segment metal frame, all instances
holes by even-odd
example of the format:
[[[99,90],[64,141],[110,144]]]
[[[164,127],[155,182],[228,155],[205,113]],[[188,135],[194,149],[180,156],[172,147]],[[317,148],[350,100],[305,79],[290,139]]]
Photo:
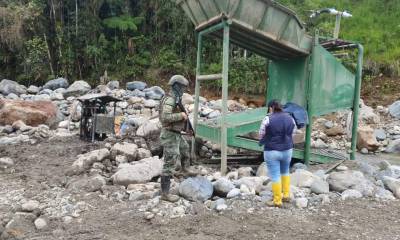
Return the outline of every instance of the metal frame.
[[[221,173],[225,174],[227,170],[227,134],[226,117],[227,113],[228,89],[228,81],[229,59],[229,42],[230,44],[229,35],[229,23],[226,21],[222,21],[222,22],[198,32],[197,62],[196,71],[195,95],[194,116],[194,121],[193,119],[195,133],[196,131],[197,133],[198,119],[199,97],[200,93],[200,81],[205,80],[218,80],[222,78],[222,108],[221,129],[220,127],[221,135]],[[223,65],[222,74],[201,75],[201,62],[202,44],[203,36],[210,34],[219,30],[223,30]],[[192,142],[192,157],[196,156],[195,155],[195,140],[193,137]]]
[[[221,173],[225,174],[227,170],[227,147],[230,146],[259,151],[263,150],[258,144],[257,140],[250,140],[242,135],[257,129],[266,112],[265,108],[249,110],[242,113],[229,114],[227,109],[228,93],[229,46],[230,42],[237,44],[242,47],[246,48],[246,42],[237,42],[239,33],[246,37],[249,34],[259,34],[258,30],[246,31],[240,32],[240,26],[235,23],[236,20],[222,14],[211,18],[207,21],[202,23],[196,21],[197,41],[197,58],[195,92],[194,115],[193,123],[196,136],[221,144]],[[313,90],[314,78],[319,76],[313,76],[313,66],[317,65],[314,48],[322,46],[319,41],[319,35],[317,30],[310,47],[310,53],[303,55],[309,59],[307,65],[305,96],[305,106],[308,110],[309,122],[306,129],[305,142],[304,149],[294,149],[293,158],[304,159],[306,164],[313,162],[323,163],[334,160],[342,159],[342,157],[330,151],[315,150],[311,149],[311,135],[313,123],[312,118],[320,113],[313,110]],[[214,127],[207,122],[199,122],[199,108],[200,86],[201,82],[215,80],[222,79],[222,115],[217,121]],[[203,43],[205,35],[217,36],[222,39],[223,43],[222,59],[223,63],[222,73],[218,73],[209,75],[201,75]],[[363,49],[362,45],[351,42],[351,47],[357,47],[358,51],[357,70],[355,75],[354,94],[354,98],[351,106],[345,106],[353,109],[353,121],[350,159],[355,159],[357,136],[357,128],[359,109],[359,103],[362,71]],[[261,51],[263,44],[258,38],[254,38],[258,45],[251,45],[247,49],[257,53],[267,53]],[[192,140],[192,157],[195,158],[195,149],[196,142],[194,138]],[[279,39],[274,42],[273,49],[280,48],[280,44]],[[270,53],[270,59],[274,59],[275,54]],[[292,55],[288,53],[283,59]],[[183,2],[186,0],[181,0],[178,2]],[[192,14],[191,19],[195,16]],[[251,46],[255,46],[254,50]]]

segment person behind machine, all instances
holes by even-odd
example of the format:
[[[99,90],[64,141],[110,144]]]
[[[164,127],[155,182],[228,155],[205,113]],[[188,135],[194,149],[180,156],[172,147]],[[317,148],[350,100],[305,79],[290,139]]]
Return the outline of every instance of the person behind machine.
[[[163,200],[174,202],[178,201],[179,197],[169,193],[171,180],[172,175],[177,172],[180,172],[184,175],[194,176],[197,173],[190,169],[190,149],[189,145],[183,136],[188,118],[187,114],[180,108],[182,96],[189,84],[188,80],[184,77],[180,75],[174,75],[169,80],[168,84],[171,88],[170,92],[163,97],[160,103],[160,111],[159,115],[162,126],[160,137],[160,141],[163,148],[164,165],[161,177],[161,195]]]
[[[293,144],[293,140],[292,136],[295,125],[294,119],[287,113],[283,112],[282,106],[278,100],[271,100],[268,104],[268,114],[262,122],[259,130],[260,140],[260,145],[264,145],[264,160],[266,163],[272,182],[272,186],[273,198],[271,202],[266,203],[270,206],[281,207],[283,202],[290,202],[290,183],[289,168],[292,156]]]

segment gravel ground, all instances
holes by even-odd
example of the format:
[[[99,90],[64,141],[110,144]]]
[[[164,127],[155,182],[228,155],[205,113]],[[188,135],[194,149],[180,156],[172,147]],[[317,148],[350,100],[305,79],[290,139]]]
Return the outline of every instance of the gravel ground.
[[[69,223],[65,223],[61,218],[53,218],[49,220],[49,227],[44,230],[32,232],[26,239],[78,239],[82,240],[97,239],[201,239],[307,239],[400,239],[400,209],[399,200],[385,202],[369,199],[342,201],[335,201],[331,203],[307,209],[298,209],[291,207],[283,209],[277,209],[264,207],[253,209],[245,204],[241,205],[236,209],[228,210],[221,213],[207,210],[203,204],[193,204],[194,214],[179,218],[172,219],[157,216],[150,220],[145,220],[134,202],[124,201],[120,202],[100,198],[98,193],[74,195],[75,201],[84,201],[89,206],[89,210],[83,212]],[[23,144],[12,146],[0,146],[0,155],[10,157],[16,162],[14,170],[0,172],[0,215],[3,219],[15,211],[10,205],[13,196],[21,195],[25,198],[33,198],[46,192],[50,192],[54,189],[64,189],[66,181],[65,172],[79,154],[100,148],[102,143],[93,144],[82,142],[76,137],[50,139],[36,145]],[[379,155],[366,156],[362,155],[359,159],[371,162],[384,158]],[[388,157],[391,162],[398,162],[398,157]],[[331,165],[319,165],[312,168],[327,168]],[[350,162],[345,164],[350,168],[354,167],[354,163]]]

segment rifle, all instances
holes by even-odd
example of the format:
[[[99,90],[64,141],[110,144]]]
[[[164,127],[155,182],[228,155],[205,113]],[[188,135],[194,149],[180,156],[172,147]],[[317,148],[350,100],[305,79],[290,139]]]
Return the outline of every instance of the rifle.
[[[190,133],[194,138],[195,136],[195,132],[193,127],[189,119],[189,117],[188,113],[187,113],[185,108],[182,103],[180,99],[177,103],[177,105],[181,111],[182,112],[184,112],[188,118],[186,122],[185,132],[187,132],[188,129]]]

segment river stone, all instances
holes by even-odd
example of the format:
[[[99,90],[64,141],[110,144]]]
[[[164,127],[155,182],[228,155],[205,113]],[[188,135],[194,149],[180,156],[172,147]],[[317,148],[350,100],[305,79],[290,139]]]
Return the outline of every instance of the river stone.
[[[27,89],[27,93],[32,94],[37,94],[40,90],[40,88],[36,86],[32,85],[28,87],[30,88]]]
[[[67,80],[68,79],[62,78],[58,78],[48,81],[43,87],[44,89],[48,89],[55,90],[59,88],[68,88],[69,84]]]
[[[398,139],[397,139],[393,141],[391,141],[385,150],[385,152],[390,153],[400,153],[400,138]]]
[[[348,189],[344,191],[343,190],[342,197],[341,195],[342,200],[351,199],[357,199],[362,197],[363,196],[359,191],[352,189]]]
[[[400,119],[400,100],[393,103],[393,104],[389,106],[389,111],[390,115],[398,119]]]
[[[39,202],[35,200],[30,200],[28,201],[23,204],[22,203],[21,209],[22,207],[22,211],[28,212],[32,212],[39,209]]]
[[[362,173],[357,171],[343,171],[341,172],[334,172],[329,175],[327,179],[330,189],[334,191],[341,192],[342,192],[348,189],[353,189],[358,185],[364,184],[366,180]]]
[[[144,183],[148,182],[155,177],[160,176],[162,171],[163,165],[163,161],[156,156],[154,157],[146,158],[139,161],[133,162],[130,164],[122,164],[118,166],[119,170],[111,177],[114,184],[127,186],[130,184],[140,183]]]
[[[109,157],[110,155],[110,151],[106,148],[102,148],[104,149],[95,150],[84,154],[78,155],[78,159],[75,161],[67,172],[67,175],[77,175],[82,173],[89,169],[95,162],[100,162]]]
[[[111,155],[114,160],[117,155],[123,155],[127,158],[128,162],[135,161],[137,157],[138,151],[138,147],[136,144],[132,143],[123,142],[121,143],[117,143],[113,146],[111,150]]]
[[[78,193],[82,191],[87,192],[93,192],[101,190],[101,189],[105,184],[106,186],[106,180],[101,176],[97,174],[95,175],[90,177],[84,176],[83,177],[79,176],[78,178],[73,180],[68,183],[66,187],[72,192],[74,193]]]
[[[108,82],[106,86],[111,90],[119,89],[119,81],[112,81]]]
[[[74,97],[80,96],[85,94],[89,91],[91,90],[91,86],[86,82],[82,80],[78,80],[80,81],[76,81],[70,86],[68,88],[64,93],[64,97],[66,98],[72,96],[76,96]]]
[[[318,194],[324,194],[329,193],[329,186],[328,182],[325,181],[320,179],[315,179],[311,185],[310,188],[311,192]]]
[[[148,98],[155,100],[160,100],[165,94],[165,92],[161,87],[157,86],[152,86],[154,87],[144,89],[143,92],[145,92],[145,96]]]
[[[231,190],[235,188],[234,184],[232,182],[225,178],[220,178],[212,185],[214,186],[214,190],[215,194],[220,196],[225,197]]]
[[[390,177],[384,177],[383,180],[385,187],[393,193],[396,198],[400,198],[400,180]]]
[[[153,135],[158,135],[161,130],[161,124],[159,120],[159,118],[157,118],[148,121],[141,125],[140,126],[137,130],[136,134],[141,137],[145,137],[145,138],[149,137]]]
[[[363,121],[368,124],[378,124],[380,121],[380,117],[376,114],[374,113],[372,108],[364,104],[364,103],[361,99],[360,104],[359,115],[359,119]]]
[[[27,239],[31,234],[35,233],[36,229],[35,230],[34,220],[36,219],[36,215],[32,213],[18,212],[16,213],[15,213],[11,221],[9,221],[5,227],[4,231],[2,233],[0,239],[13,239],[11,240]]]
[[[179,194],[185,198],[192,201],[199,201],[203,202],[211,197],[213,193],[213,185],[207,178],[199,176],[198,177],[192,178],[188,178],[181,183],[179,187]]]
[[[377,140],[380,141],[384,141],[386,138],[387,137],[386,134],[385,130],[381,129],[375,129],[374,132],[374,134]]]
[[[240,189],[236,188],[235,188],[230,191],[228,193],[226,197],[229,199],[232,198],[234,198],[240,195],[241,193]]]
[[[256,176],[260,177],[261,176],[268,176],[268,170],[265,162],[262,162],[259,166],[256,173]]]
[[[392,192],[383,188],[379,187],[376,191],[375,196],[376,199],[385,200],[395,200],[395,198]]]
[[[7,157],[2,157],[4,158],[0,158],[0,168],[5,168],[10,167],[14,165],[14,161],[11,158]]]
[[[154,107],[158,106],[159,103],[156,101],[152,99],[147,99],[149,100],[144,100],[144,106],[147,108],[156,108]]]
[[[26,87],[17,83],[17,82],[5,79],[3,79],[0,83],[0,94],[2,94],[5,96],[9,95],[11,93],[18,95],[25,94],[27,93]]]
[[[316,176],[307,170],[299,169],[290,175],[291,177],[291,185],[298,187],[307,187],[307,188],[311,187],[311,186],[315,179],[319,179],[320,178]]]
[[[137,89],[138,90],[143,91],[147,86],[148,85],[144,82],[140,81],[135,81],[131,82],[128,82],[126,85],[127,90],[133,91]]]
[[[181,100],[183,105],[187,105],[192,104],[194,103],[194,99],[192,95],[185,93],[182,96],[182,100]]]
[[[238,170],[238,176],[239,178],[244,177],[248,177],[252,176],[252,171],[254,170],[250,167],[240,167]]]
[[[239,188],[243,185],[247,186],[250,190],[254,190],[258,193],[264,190],[264,182],[265,184],[268,180],[268,178],[266,177],[243,177],[239,179],[234,181],[234,185]]]
[[[36,228],[36,229],[41,230],[45,229],[47,227],[47,223],[45,219],[43,218],[37,218],[34,222],[34,224]]]
[[[9,93],[11,94],[8,94],[6,98],[9,99],[15,100],[19,99],[18,95],[17,95],[13,93]],[[21,95],[22,97],[22,94]]]
[[[295,201],[295,203],[296,207],[301,208],[306,208],[308,204],[308,199],[306,198],[297,198]]]

